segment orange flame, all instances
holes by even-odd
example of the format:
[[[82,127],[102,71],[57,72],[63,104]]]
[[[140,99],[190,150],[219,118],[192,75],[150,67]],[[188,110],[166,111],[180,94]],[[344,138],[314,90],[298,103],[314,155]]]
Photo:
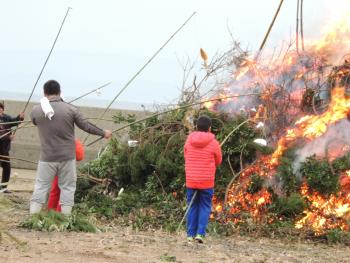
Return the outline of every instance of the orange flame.
[[[226,206],[232,216],[243,211],[249,213],[253,219],[258,220],[268,212],[268,206],[272,201],[271,193],[264,187],[256,193],[249,193],[248,188],[251,182],[250,175],[257,174],[267,179],[273,176],[276,172],[276,168],[279,164],[280,159],[284,152],[300,138],[310,141],[325,134],[331,125],[347,117],[350,109],[350,99],[345,96],[343,84],[339,81],[342,77],[350,75],[350,69],[338,70],[333,77],[337,80],[331,91],[331,100],[326,111],[318,115],[307,115],[300,118],[295,123],[293,127],[286,130],[285,135],[278,140],[274,153],[270,156],[264,156],[241,174],[238,182],[232,186],[228,193]],[[302,97],[302,92],[305,88],[305,81],[314,79],[318,67],[325,64],[325,59],[334,59],[335,51],[339,51],[345,54],[350,45],[350,15],[338,23],[331,30],[327,31],[325,35],[319,42],[307,43],[307,55],[313,56],[312,65],[307,68],[299,62],[300,54],[289,52],[281,61],[275,60],[272,65],[258,65],[256,61],[249,59],[244,61],[232,76],[235,81],[241,83],[247,79],[252,79],[247,86],[256,86],[258,82],[262,88],[260,97],[262,101],[270,99],[278,88],[278,84],[273,81],[281,76],[286,72],[291,73],[293,80],[297,80],[296,87],[289,95],[299,103]],[[335,195],[325,196],[309,189],[305,182],[302,186],[300,192],[307,200],[310,205],[304,212],[304,216],[295,222],[295,228],[301,228],[308,227],[314,230],[316,234],[323,234],[326,230],[339,228],[350,231],[347,221],[350,217],[350,170],[343,173],[339,179],[341,190]],[[222,213],[224,204],[215,199],[214,204],[215,213]],[[344,146],[334,153],[334,158],[345,152],[349,151],[349,146]],[[262,119],[263,114],[259,111],[253,119]],[[236,223],[243,219],[234,216],[231,220]],[[224,93],[218,95],[225,98],[225,92],[231,92],[227,86]],[[210,102],[205,106],[210,109],[216,104]],[[288,109],[280,114],[290,114],[293,109]],[[265,113],[269,110],[262,104]],[[249,74],[249,78],[242,79]]]

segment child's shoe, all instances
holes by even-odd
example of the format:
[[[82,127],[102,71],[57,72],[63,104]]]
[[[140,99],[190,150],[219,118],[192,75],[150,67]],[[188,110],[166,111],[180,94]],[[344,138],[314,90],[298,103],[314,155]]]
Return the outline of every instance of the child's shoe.
[[[197,234],[195,238],[196,241],[200,243],[204,243],[204,235]]]
[[[187,239],[188,242],[193,242],[195,240],[193,236],[188,236]]]

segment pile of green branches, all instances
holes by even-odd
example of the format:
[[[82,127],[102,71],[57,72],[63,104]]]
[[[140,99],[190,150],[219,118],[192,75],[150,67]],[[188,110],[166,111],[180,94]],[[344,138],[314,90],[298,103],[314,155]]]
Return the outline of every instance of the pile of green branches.
[[[128,139],[138,141],[137,147],[129,147],[127,143],[121,139],[113,139],[109,144],[106,150],[100,157],[86,165],[81,170],[82,176],[78,180],[78,184],[76,197],[79,202],[78,208],[95,214],[100,217],[109,219],[116,218],[126,224],[130,224],[139,229],[152,228],[163,228],[169,231],[174,231],[179,223],[186,207],[185,198],[185,181],[183,148],[187,136],[194,125],[191,120],[195,120],[200,114],[208,114],[213,120],[212,131],[220,142],[224,140],[238,125],[242,124],[226,141],[222,148],[223,152],[223,163],[217,171],[216,180],[216,195],[220,198],[224,197],[226,188],[234,173],[240,172],[242,165],[247,165],[255,159],[256,153],[263,149],[252,141],[260,135],[254,127],[255,125],[246,121],[246,117],[242,116],[229,117],[225,114],[214,113],[204,110],[182,109],[149,119],[142,123],[132,125],[128,131]],[[132,115],[119,115],[114,117],[117,123],[133,123],[136,118]]]
[[[255,128],[255,124],[248,121],[246,116],[229,116],[225,114],[209,112],[205,110],[182,109],[149,119],[142,123],[131,125],[128,131],[128,139],[138,141],[137,147],[129,147],[126,141],[121,138],[114,138],[100,157],[84,166],[81,170],[82,177],[78,179],[77,195],[78,207],[80,211],[94,214],[98,217],[110,220],[115,220],[119,223],[133,226],[138,229],[163,229],[174,232],[186,209],[185,194],[185,182],[183,148],[187,136],[194,126],[189,119],[195,120],[201,114],[208,114],[213,120],[212,131],[219,141],[225,141],[222,147],[223,155],[223,163],[218,169],[216,175],[215,195],[217,200],[224,200],[229,182],[243,169],[256,161],[262,155],[272,153],[272,148],[258,146],[253,140],[263,135]],[[266,188],[271,195],[271,202],[265,206],[266,214],[265,221],[257,222],[242,210],[239,215],[235,214],[229,216],[242,219],[232,227],[241,233],[260,233],[265,236],[274,233],[300,235],[301,231],[295,230],[294,223],[303,216],[310,203],[301,195],[302,182],[306,182],[310,190],[326,195],[337,193],[339,189],[339,177],[340,173],[350,168],[350,155],[346,155],[331,162],[326,159],[313,156],[308,157],[300,164],[298,170],[295,167],[297,144],[286,151],[280,159],[280,163],[273,177],[278,188],[270,187],[266,179],[254,172],[248,179],[247,194],[253,195]],[[228,217],[211,223],[211,231],[226,234],[233,231],[226,231],[228,226],[232,226]],[[116,123],[133,123],[136,117],[132,115],[119,115],[115,117]],[[323,236],[325,240],[333,240],[340,236],[345,239],[344,235],[338,235],[334,228],[329,239],[327,233]],[[233,133],[228,137],[233,129]],[[306,236],[310,236],[308,231]]]
[[[49,232],[61,232],[65,231],[84,232],[90,232],[95,233],[100,231],[95,225],[82,215],[77,213],[73,213],[69,216],[66,216],[61,213],[56,212],[52,210],[46,211],[30,216],[23,221],[20,225],[21,227],[34,230]]]

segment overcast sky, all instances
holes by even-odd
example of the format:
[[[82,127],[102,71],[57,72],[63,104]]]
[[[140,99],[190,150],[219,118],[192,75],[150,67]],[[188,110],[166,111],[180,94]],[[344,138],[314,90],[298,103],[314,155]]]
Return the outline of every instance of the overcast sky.
[[[165,48],[119,99],[124,101],[147,103],[158,102],[164,103],[171,102],[179,95],[179,89],[182,79],[182,70],[178,61],[188,56],[194,61],[199,59],[199,48],[204,48],[209,56],[218,51],[227,49],[231,41],[227,29],[227,24],[231,28],[235,38],[241,41],[244,47],[254,50],[259,46],[280,0],[155,0],[0,0],[0,31],[1,36],[0,51],[0,76],[1,82],[0,91],[13,91],[29,95],[52,44],[68,6],[72,7],[54,51],[38,85],[36,93],[41,93],[43,83],[50,78],[60,81],[65,97],[75,97],[108,81],[113,81],[112,85],[103,92],[99,99],[111,99],[133,75],[193,12],[198,13],[188,24]],[[308,39],[317,37],[322,27],[333,17],[350,9],[350,0],[304,0],[304,23],[305,37]],[[268,42],[267,47],[273,47],[281,43],[283,39],[288,40],[295,27],[296,0],[285,0]]]

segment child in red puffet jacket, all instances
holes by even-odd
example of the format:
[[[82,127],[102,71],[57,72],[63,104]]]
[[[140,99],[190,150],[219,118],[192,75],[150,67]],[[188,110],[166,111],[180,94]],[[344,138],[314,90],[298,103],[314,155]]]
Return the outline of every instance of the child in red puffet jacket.
[[[191,133],[188,137],[185,144],[184,149],[186,184],[187,192],[186,194],[188,206],[194,197],[193,203],[189,209],[187,220],[187,235],[189,241],[196,240],[201,243],[203,242],[211,211],[212,201],[214,190],[214,186],[216,167],[220,165],[222,161],[222,154],[220,146],[214,135],[210,132],[211,128],[211,120],[208,116],[202,115],[197,119],[197,131]]]

